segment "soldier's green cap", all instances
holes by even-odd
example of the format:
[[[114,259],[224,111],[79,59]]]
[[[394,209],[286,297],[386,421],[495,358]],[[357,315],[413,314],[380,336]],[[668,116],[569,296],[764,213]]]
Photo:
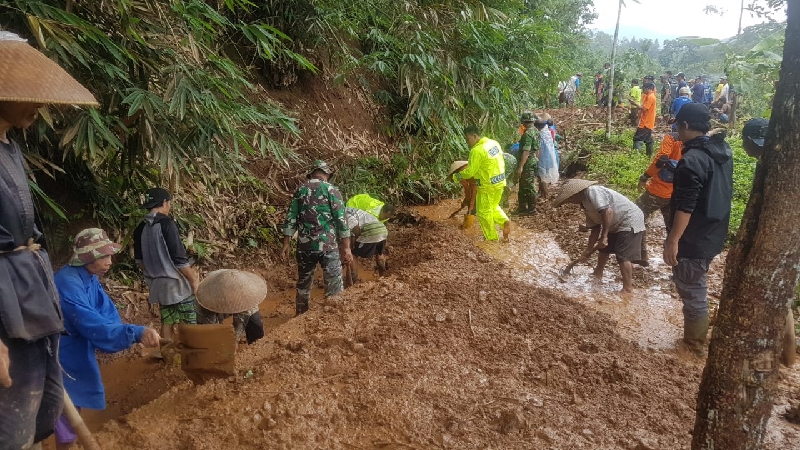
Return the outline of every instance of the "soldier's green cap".
[[[328,165],[325,161],[319,160],[315,160],[311,168],[307,174],[307,178],[310,178],[314,171],[320,170],[329,175],[333,175],[333,171]]]
[[[73,249],[73,256],[69,264],[72,266],[82,266],[93,262],[98,259],[116,254],[122,247],[110,240],[104,230],[97,228],[90,228],[82,231],[75,238]]]
[[[536,121],[537,117],[536,115],[530,112],[525,112],[521,114],[520,119],[520,123],[527,123]]]

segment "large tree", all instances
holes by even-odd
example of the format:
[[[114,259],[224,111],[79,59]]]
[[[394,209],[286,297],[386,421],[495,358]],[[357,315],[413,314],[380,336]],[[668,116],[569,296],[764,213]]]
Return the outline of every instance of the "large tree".
[[[800,45],[785,45],[779,83],[774,100],[770,126],[762,159],[757,168],[750,199],[734,246],[728,256],[721,302],[700,389],[692,449],[756,449],[761,447],[772,408],[786,313],[795,292],[800,271],[800,234],[796,230],[797,201],[800,196],[800,110]],[[788,0],[786,42],[794,42],[800,38],[800,0]]]

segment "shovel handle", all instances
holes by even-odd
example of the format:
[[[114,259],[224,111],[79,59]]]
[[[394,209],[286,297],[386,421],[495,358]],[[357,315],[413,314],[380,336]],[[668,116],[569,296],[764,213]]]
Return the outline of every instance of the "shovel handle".
[[[172,339],[164,338],[160,338],[159,340],[159,344],[160,346],[164,346],[169,345],[173,343],[173,341]]]
[[[89,450],[101,450],[99,445],[91,433],[65,390],[64,393],[64,413],[67,418],[74,429],[84,449]]]

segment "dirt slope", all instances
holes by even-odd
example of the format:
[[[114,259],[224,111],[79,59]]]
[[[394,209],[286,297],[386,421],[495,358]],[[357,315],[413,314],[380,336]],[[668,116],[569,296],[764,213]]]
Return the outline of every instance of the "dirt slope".
[[[692,407],[701,368],[668,353],[648,352],[618,335],[610,319],[554,292],[539,290],[514,278],[510,270],[474,247],[470,239],[453,229],[429,222],[422,227],[395,230],[394,276],[356,286],[325,306],[316,301],[311,312],[276,328],[265,340],[243,352],[239,360],[240,377],[195,387],[183,382],[162,397],[106,427],[98,436],[104,449],[130,448],[132,441],[147,449],[287,448],[547,448],[685,449],[694,416]]]

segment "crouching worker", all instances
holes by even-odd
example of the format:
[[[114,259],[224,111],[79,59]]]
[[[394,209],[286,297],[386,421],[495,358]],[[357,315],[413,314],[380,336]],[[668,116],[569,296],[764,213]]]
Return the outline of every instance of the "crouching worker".
[[[643,213],[636,205],[620,193],[599,185],[594,181],[578,179],[571,179],[565,182],[554,202],[556,207],[564,203],[580,204],[586,216],[586,227],[591,230],[587,250],[581,258],[587,259],[595,250],[599,250],[598,263],[593,275],[598,279],[602,279],[604,268],[611,253],[615,254],[619,263],[623,281],[622,292],[628,293],[632,292],[632,262],[641,263],[641,240],[644,235],[645,226]]]
[[[113,255],[120,250],[120,246],[109,239],[103,229],[91,228],[82,231],[75,237],[72,260],[55,274],[54,279],[60,298],[66,332],[61,338],[59,358],[64,371],[64,387],[77,408],[104,410],[106,406],[104,388],[94,350],[110,353],[122,351],[139,342],[148,347],[159,346],[160,337],[157,331],[147,327],[123,323],[115,305],[106,293],[98,280],[111,269]],[[56,444],[59,450],[70,448],[78,437],[66,418],[63,414],[55,425]]]
[[[454,218],[459,212],[465,208],[467,209],[462,225],[461,229],[469,229],[474,225],[476,212],[475,207],[477,189],[477,185],[475,179],[459,179],[457,173],[465,169],[468,165],[468,161],[459,160],[452,163],[448,174],[448,178],[452,176],[454,182],[460,183],[464,190],[464,198],[459,208],[448,217]]]
[[[388,235],[388,229],[382,222],[368,212],[356,208],[346,207],[346,219],[351,235],[351,251],[353,255],[362,258],[374,258],[379,274],[383,275],[388,267],[384,252]],[[358,263],[354,257],[347,267],[347,273],[345,280],[346,287],[354,284],[358,276]]]
[[[359,209],[367,212],[377,218],[382,222],[386,222],[394,216],[395,210],[394,206],[392,204],[386,203],[372,197],[368,194],[358,194],[348,199],[346,203],[346,207]]]
[[[196,293],[197,304],[197,319],[198,325],[207,324],[221,324],[228,317],[233,317],[233,324],[237,343],[244,336],[248,344],[253,343],[264,336],[264,329],[258,305],[265,299],[267,292],[267,285],[265,280],[257,274],[233,269],[221,269],[211,272],[200,284]]]

